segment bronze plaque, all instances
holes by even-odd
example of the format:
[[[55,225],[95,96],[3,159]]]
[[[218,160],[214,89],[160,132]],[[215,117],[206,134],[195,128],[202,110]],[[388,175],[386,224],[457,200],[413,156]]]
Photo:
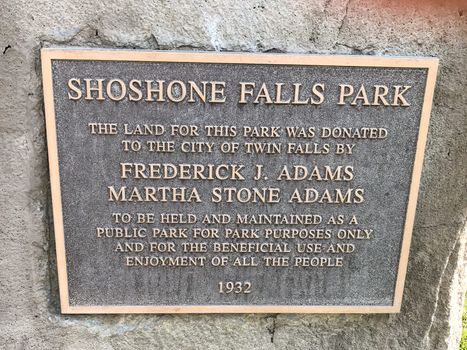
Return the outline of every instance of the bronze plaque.
[[[61,307],[63,313],[387,313],[400,311],[438,59],[420,58],[171,52],[79,49],[42,49],[42,62],[48,145]]]

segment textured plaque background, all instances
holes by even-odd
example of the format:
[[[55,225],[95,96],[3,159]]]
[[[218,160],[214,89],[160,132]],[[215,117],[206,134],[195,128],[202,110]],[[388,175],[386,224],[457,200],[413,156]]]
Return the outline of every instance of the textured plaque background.
[[[427,68],[398,68],[192,63],[52,60],[53,86],[68,284],[70,306],[139,305],[282,305],[393,306],[400,253],[427,73]],[[273,213],[302,213],[319,214],[326,218],[331,214],[357,215],[360,223],[357,227],[374,229],[374,239],[367,241],[356,241],[357,251],[345,257],[343,268],[269,267],[166,267],[125,267],[122,253],[114,252],[115,239],[96,238],[95,226],[116,226],[111,219],[111,212],[191,213],[201,215],[209,213],[248,214]],[[280,142],[355,143],[354,154],[350,156],[334,155],[255,155],[247,154],[225,155],[216,150],[211,154],[163,154],[143,152],[127,153],[121,151],[120,141],[131,137],[120,135],[98,137],[90,134],[87,125],[91,122],[174,124],[255,126],[382,127],[389,129],[387,140],[336,140],[330,139],[292,140],[284,138],[263,141]],[[294,188],[364,188],[366,201],[362,204],[289,204],[284,200],[278,204],[201,203],[114,203],[106,201],[108,185],[145,186],[196,186],[202,195],[210,193],[213,186],[260,187],[281,187],[283,193],[291,194]],[[139,80],[226,81],[226,103],[214,105],[194,103],[162,103],[98,101],[72,101],[67,98],[67,83],[70,78]],[[119,162],[168,163],[226,163],[251,165],[246,181],[121,180],[119,174]],[[292,83],[298,82],[308,87],[316,83],[325,83],[326,102],[319,106],[238,105],[237,101],[239,81],[265,82],[272,85],[276,82]],[[337,105],[338,83],[357,85],[412,85],[406,97],[411,103],[410,108],[392,107],[353,107]],[[277,181],[272,177],[258,182],[251,180],[253,164],[264,164],[266,174],[277,174],[282,165],[354,165],[356,178],[351,182]],[[251,281],[252,294],[218,294],[218,281]],[[223,142],[222,138],[208,139],[201,135],[192,141]],[[347,225],[332,227],[322,223],[319,228],[354,228]],[[263,142],[237,136],[234,141]],[[258,225],[237,228],[262,228],[271,226]],[[218,228],[236,228],[235,223]],[[170,136],[165,135],[158,139],[171,140]],[[188,139],[174,138],[178,142]]]

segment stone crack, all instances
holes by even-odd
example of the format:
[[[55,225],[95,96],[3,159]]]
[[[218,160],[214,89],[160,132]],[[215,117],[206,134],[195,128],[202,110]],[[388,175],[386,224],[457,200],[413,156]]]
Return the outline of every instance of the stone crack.
[[[277,315],[273,316],[267,318],[269,319],[272,319],[272,324],[266,327],[270,335],[270,339],[271,343],[274,343],[274,340],[276,328]]]
[[[440,298],[440,291],[444,280],[445,274],[450,262],[453,255],[456,250],[456,246],[458,243],[462,235],[464,228],[464,224],[458,234],[451,248],[444,264],[436,290],[436,298],[434,304],[433,312],[430,319],[430,323],[423,339],[427,347],[431,349],[430,344],[431,341],[430,336],[432,329],[437,317],[436,316],[438,310]]]
[[[338,27],[337,30],[336,41],[335,39],[336,44],[338,43],[341,32],[344,25],[347,19],[349,9],[350,1],[351,0],[348,0],[345,6],[345,9],[344,14]]]

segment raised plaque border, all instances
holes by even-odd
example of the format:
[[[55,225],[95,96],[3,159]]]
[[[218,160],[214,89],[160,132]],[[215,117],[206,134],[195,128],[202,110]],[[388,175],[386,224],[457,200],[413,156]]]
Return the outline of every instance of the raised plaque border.
[[[326,55],[270,54],[170,51],[143,51],[83,48],[42,48],[41,55],[45,115],[54,227],[61,312],[67,314],[94,314],[195,313],[199,314],[218,313],[386,313],[400,313],[417,201],[435,84],[439,60],[435,58]],[[396,283],[393,304],[388,306],[307,306],[269,305],[162,305],[74,306],[69,305],[68,284],[59,169],[53,88],[52,60],[81,60],[141,62],[177,62],[200,63],[281,65],[345,66],[356,67],[407,68],[427,69],[427,77],[422,109],[415,157],[409,194]]]

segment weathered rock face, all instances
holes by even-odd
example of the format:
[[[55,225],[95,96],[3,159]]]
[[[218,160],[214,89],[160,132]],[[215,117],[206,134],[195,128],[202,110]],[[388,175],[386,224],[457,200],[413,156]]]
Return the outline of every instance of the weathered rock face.
[[[451,1],[356,1],[324,0],[284,2],[274,1],[236,1],[220,0],[212,2],[182,1],[87,1],[34,2],[19,0],[3,0],[0,13],[0,146],[0,173],[2,177],[0,196],[0,296],[0,344],[7,349],[220,349],[457,349],[459,339],[462,296],[465,284],[464,265],[467,155],[466,119],[467,111],[467,3]],[[427,147],[402,310],[401,314],[387,315],[181,315],[62,316],[59,312],[44,125],[39,49],[45,46],[76,46],[198,50],[385,55],[435,56],[441,59]]]

